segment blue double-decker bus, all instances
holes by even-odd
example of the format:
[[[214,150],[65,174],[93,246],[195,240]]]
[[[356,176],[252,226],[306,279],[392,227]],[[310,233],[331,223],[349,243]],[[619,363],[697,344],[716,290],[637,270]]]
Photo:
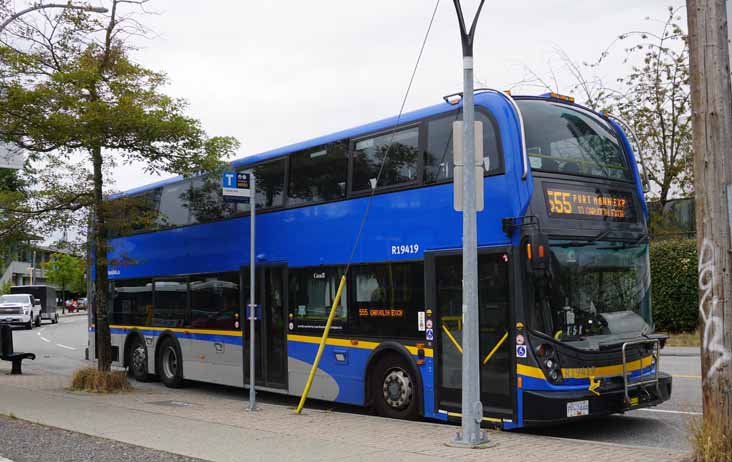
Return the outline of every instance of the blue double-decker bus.
[[[462,316],[461,214],[453,209],[452,125],[461,118],[462,101],[447,99],[442,104],[234,161],[231,169],[253,171],[257,180],[256,303],[261,304],[261,320],[256,321],[256,381],[258,389],[298,396],[303,390],[340,280],[352,255],[346,285],[310,395],[318,399],[373,407],[381,415],[399,418],[456,419],[460,417]],[[516,96],[485,89],[476,93],[476,119],[482,123],[485,208],[478,215],[481,402],[486,423],[509,429],[588,416],[604,415],[659,404],[671,396],[671,377],[659,371],[659,351],[666,338],[652,332],[646,205],[634,156],[626,136],[615,121],[559,95]],[[169,179],[110,197],[114,212],[108,256],[112,298],[110,313],[114,361],[141,381],[156,376],[167,386],[179,387],[188,379],[245,388],[249,381],[249,326],[243,311],[249,302],[249,205],[224,202],[219,176]],[[354,252],[354,243],[370,200],[370,209]],[[94,351],[93,323],[90,327],[90,351]]]

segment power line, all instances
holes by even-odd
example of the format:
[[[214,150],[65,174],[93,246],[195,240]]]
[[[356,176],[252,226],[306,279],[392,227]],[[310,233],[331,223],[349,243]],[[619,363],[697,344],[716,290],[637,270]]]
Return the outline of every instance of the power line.
[[[388,147],[383,158],[375,181],[371,186],[371,190],[365,210],[350,254],[344,274],[347,274],[360,241],[361,236],[368,216],[377,187],[392,148],[395,134],[400,123],[404,108],[410,92],[420,62],[427,43],[428,38],[441,0],[437,0],[424,37],[401,104],[397,118],[393,126]]]

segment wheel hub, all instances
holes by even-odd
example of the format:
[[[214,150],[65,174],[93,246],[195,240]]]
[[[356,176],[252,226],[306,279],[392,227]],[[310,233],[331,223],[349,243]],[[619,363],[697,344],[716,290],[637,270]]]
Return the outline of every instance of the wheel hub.
[[[163,368],[165,373],[167,377],[172,378],[177,374],[178,364],[178,360],[176,352],[173,347],[168,347],[165,351],[163,361]]]
[[[143,371],[146,367],[145,363],[146,353],[145,348],[141,345],[138,344],[133,351],[132,358],[132,366],[134,370],[139,372]]]
[[[402,409],[408,406],[411,402],[413,394],[413,386],[409,375],[401,369],[393,369],[388,372],[384,380],[383,387],[383,396],[386,403],[391,407],[395,409]]]

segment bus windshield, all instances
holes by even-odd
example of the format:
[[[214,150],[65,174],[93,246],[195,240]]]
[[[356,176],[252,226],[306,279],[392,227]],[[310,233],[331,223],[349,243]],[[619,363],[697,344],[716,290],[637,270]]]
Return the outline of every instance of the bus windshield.
[[[550,241],[550,269],[547,281],[547,292],[543,302],[539,303],[534,318],[534,329],[563,341],[576,342],[575,346],[597,347],[603,343],[614,343],[621,339],[639,336],[649,332],[651,323],[650,300],[650,278],[648,245],[601,241]]]
[[[612,126],[591,112],[574,106],[542,100],[516,100],[524,120],[527,150],[532,170],[566,174],[590,176],[618,180],[632,181],[632,176],[624,159],[624,153],[617,135]]]

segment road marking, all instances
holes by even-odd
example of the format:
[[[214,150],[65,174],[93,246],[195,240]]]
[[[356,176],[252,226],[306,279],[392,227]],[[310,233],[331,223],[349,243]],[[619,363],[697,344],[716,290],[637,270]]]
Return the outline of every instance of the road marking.
[[[42,336],[41,337],[40,336],[41,340],[47,343],[50,343],[50,340]]]
[[[57,344],[55,345],[61,348],[72,350],[76,350],[76,348],[61,344]]]
[[[687,415],[699,416],[703,414],[700,412],[678,411],[674,410],[656,409],[637,409],[637,411],[649,412],[662,413],[674,414]]]
[[[673,375],[671,376],[675,378],[692,379],[697,380],[701,380],[702,377],[699,375]]]
[[[3,457],[1,455],[0,458],[0,462],[15,462],[11,460]]]

